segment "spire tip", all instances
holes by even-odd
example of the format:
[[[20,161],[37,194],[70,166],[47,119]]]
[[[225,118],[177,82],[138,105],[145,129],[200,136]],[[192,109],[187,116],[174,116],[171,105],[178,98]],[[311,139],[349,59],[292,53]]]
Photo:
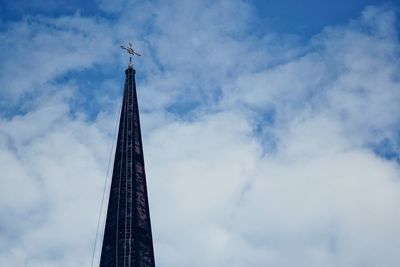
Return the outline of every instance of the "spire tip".
[[[135,51],[131,42],[129,42],[127,47],[122,46],[124,45],[119,46],[123,49],[126,50],[129,55],[130,55],[129,62],[128,66],[133,68],[132,57],[133,56],[141,56],[141,54],[140,54]]]

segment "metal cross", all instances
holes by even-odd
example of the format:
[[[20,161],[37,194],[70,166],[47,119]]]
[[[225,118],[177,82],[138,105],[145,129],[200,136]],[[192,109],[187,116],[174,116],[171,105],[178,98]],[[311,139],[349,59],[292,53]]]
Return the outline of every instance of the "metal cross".
[[[120,47],[125,50],[126,50],[128,54],[133,55],[131,56],[130,57],[130,64],[132,64],[132,56],[141,56],[141,54],[137,53],[134,49],[132,43],[129,42],[127,47],[124,47],[122,44]]]

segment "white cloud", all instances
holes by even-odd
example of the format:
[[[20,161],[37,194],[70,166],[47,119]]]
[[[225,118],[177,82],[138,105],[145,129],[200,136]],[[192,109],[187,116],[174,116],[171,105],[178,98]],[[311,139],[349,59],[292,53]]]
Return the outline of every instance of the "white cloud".
[[[0,183],[0,266],[89,266],[97,216],[117,109],[101,111],[93,121],[84,109],[70,110],[85,88],[78,84],[56,80],[69,72],[93,67],[100,64],[112,66],[123,59],[112,52],[122,39],[141,36],[138,46],[145,56],[137,62],[144,140],[156,259],[159,266],[397,266],[400,224],[397,208],[400,199],[399,164],[376,155],[369,147],[385,139],[398,144],[400,87],[395,75],[399,68],[396,57],[399,47],[395,25],[395,14],[386,8],[366,8],[360,18],[340,27],[329,27],[306,44],[300,45],[291,37],[268,33],[261,37],[249,34],[254,12],[243,1],[196,2],[192,5],[161,1],[157,4],[137,3],[130,9],[121,1],[121,8],[110,9],[104,1],[102,8],[120,16],[114,22],[77,15],[57,18],[37,17],[10,25],[10,30],[3,32],[3,64],[8,67],[1,78],[3,100],[17,102],[32,93],[34,100],[21,114],[0,118]],[[190,101],[200,103],[189,115],[167,113],[167,107]],[[29,62],[24,55],[25,47],[21,40],[31,40],[31,55]],[[102,86],[122,87],[113,80],[107,80]]]
[[[399,66],[396,59],[398,48],[398,40],[393,31],[394,23],[393,12],[370,7],[365,10],[360,21],[354,21],[348,26],[329,28],[314,38],[309,48],[310,52],[299,58],[273,68],[254,73],[243,75],[237,80],[235,89],[227,94],[228,104],[235,105],[242,103],[261,109],[272,109],[276,111],[277,120],[285,123],[298,117],[302,118],[318,113],[323,113],[342,124],[346,133],[360,139],[361,144],[378,140],[385,137],[398,128],[400,117],[396,115],[400,112],[398,103],[400,99],[399,83],[396,77]]]
[[[11,23],[1,36],[2,62],[0,80],[2,87],[0,94],[9,101],[17,102],[26,93],[35,94],[42,92],[48,83],[52,83],[57,78],[64,77],[70,70],[79,71],[110,60],[114,56],[112,47],[116,45],[111,38],[110,34],[111,30],[106,21],[100,19],[88,18],[75,14],[74,16],[55,18],[50,18],[41,16],[29,17],[22,21]],[[2,101],[3,106],[8,102]]]

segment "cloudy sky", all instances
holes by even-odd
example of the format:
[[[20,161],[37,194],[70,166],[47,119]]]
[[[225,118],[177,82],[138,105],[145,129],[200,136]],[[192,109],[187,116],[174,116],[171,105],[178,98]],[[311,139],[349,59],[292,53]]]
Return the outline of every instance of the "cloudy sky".
[[[59,267],[90,266],[101,200],[120,104],[127,58],[118,46],[132,40],[143,56],[135,61],[156,260],[157,267],[337,267],[398,267],[400,260],[400,54],[398,5],[396,1],[350,0],[346,1],[230,0],[79,1],[55,0],[1,0],[0,8],[0,266]]]

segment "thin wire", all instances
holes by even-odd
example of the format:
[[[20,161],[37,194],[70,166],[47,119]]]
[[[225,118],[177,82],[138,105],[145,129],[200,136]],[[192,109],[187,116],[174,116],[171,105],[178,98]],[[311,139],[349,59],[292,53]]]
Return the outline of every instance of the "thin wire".
[[[112,144],[108,162],[107,172],[104,184],[102,197],[97,226],[95,240],[92,255],[91,267],[93,267],[98,237],[99,230],[103,207],[106,191],[109,176],[109,172],[111,164],[112,155],[114,150],[114,148],[116,141],[116,135],[119,123],[119,122],[118,118],[117,120],[113,136],[113,142]],[[118,114],[120,114],[122,107],[122,101],[121,101]]]

